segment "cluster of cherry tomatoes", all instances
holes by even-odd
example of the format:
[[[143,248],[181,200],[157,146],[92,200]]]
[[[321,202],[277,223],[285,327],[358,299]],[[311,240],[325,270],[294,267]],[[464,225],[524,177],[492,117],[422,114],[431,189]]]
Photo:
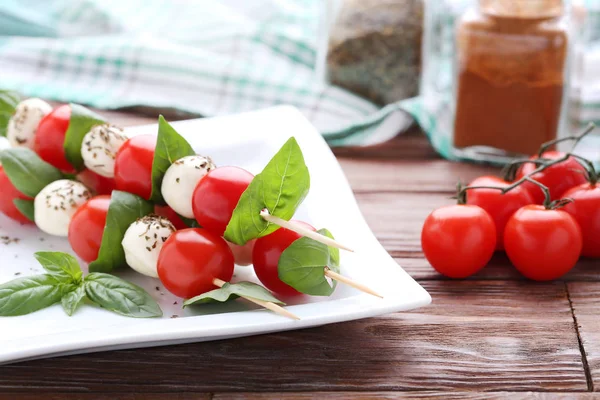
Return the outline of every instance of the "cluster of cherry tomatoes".
[[[243,265],[253,264],[257,277],[268,289],[282,296],[299,295],[297,291],[278,278],[278,262],[282,252],[296,240],[300,238],[299,234],[282,228],[267,236],[254,240],[242,247],[225,241],[223,235],[241,196],[255,176],[239,167],[225,166],[210,170],[196,182],[190,199],[194,218],[201,228],[190,228],[169,205],[156,205],[155,213],[169,220],[175,228],[168,238],[163,237],[155,268],[158,276],[169,291],[182,298],[190,298],[215,289],[214,278],[228,282],[233,276],[234,264]],[[35,130],[35,138],[27,145],[45,161],[65,173],[74,176],[89,189],[94,196],[81,205],[69,216],[68,239],[75,253],[87,263],[97,259],[101,247],[113,190],[128,192],[149,200],[152,193],[152,171],[157,138],[153,135],[140,135],[125,139],[114,156],[114,165],[109,174],[100,174],[89,168],[79,172],[66,160],[64,148],[65,135],[69,126],[71,109],[68,104],[53,110],[43,117]],[[18,191],[0,165],[0,212],[21,223],[32,222],[15,207],[14,199],[32,199]]]
[[[488,263],[495,251],[504,251],[512,263],[521,274],[532,280],[545,281],[559,278],[572,269],[580,257],[600,258],[600,188],[593,165],[588,161],[574,155],[556,151],[544,151],[540,154],[516,163],[508,170],[508,179],[491,176],[479,177],[462,189],[459,185],[458,204],[435,209],[425,220],[421,235],[422,247],[426,258],[438,272],[452,278],[464,278],[476,273]],[[510,169],[516,171],[516,176],[510,178]]]

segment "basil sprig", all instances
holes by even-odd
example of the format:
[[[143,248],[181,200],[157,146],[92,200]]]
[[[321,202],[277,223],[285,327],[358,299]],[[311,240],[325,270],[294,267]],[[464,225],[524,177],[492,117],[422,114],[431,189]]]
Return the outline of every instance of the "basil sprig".
[[[196,154],[194,150],[188,142],[160,115],[159,117],[157,142],[152,167],[152,188],[150,200],[159,204],[165,204],[161,191],[162,181],[167,170],[178,159]]]
[[[259,214],[264,209],[268,210],[270,214],[286,220],[291,218],[308,193],[310,186],[310,175],[304,160],[302,152],[295,138],[291,137],[273,157],[260,174],[256,175],[239,200],[224,234],[225,240],[242,246],[252,239],[263,237],[277,230],[279,227],[266,221]]]
[[[89,272],[110,272],[122,266],[126,265],[125,253],[121,244],[126,231],[131,224],[138,219],[152,213],[154,209],[153,205],[149,202],[138,196],[126,192],[118,191],[113,191],[108,211],[100,248],[98,258],[89,264]]]
[[[16,198],[18,199],[13,199],[13,202],[16,208],[28,219],[32,222],[35,222],[34,201],[32,200],[24,199],[20,199]]]
[[[20,101],[20,97],[17,93],[10,91],[0,90],[0,136],[6,136],[7,127],[10,119],[14,113],[16,108]]]
[[[305,294],[319,296],[328,296],[332,294],[337,284],[336,280],[332,280],[331,285],[325,276],[325,266],[333,271],[339,273],[339,264],[340,260],[339,249],[328,246],[307,237],[302,237],[293,242],[290,246],[283,251],[278,262],[278,275],[281,280],[298,291]],[[333,239],[333,235],[326,229],[322,229],[317,232]]]
[[[6,174],[11,182],[19,191],[25,195],[33,198],[46,186],[55,181],[63,178],[63,174],[58,169],[41,159],[36,153],[29,149],[20,147],[21,148],[12,148],[0,151],[0,161]]]
[[[184,307],[191,305],[205,304],[217,301],[218,302],[224,302],[235,299],[242,296],[273,303],[284,305],[286,304],[284,303],[272,295],[268,290],[261,286],[251,282],[239,282],[237,283],[225,283],[222,287],[202,294],[187,300],[183,302]]]
[[[72,103],[70,104],[71,114],[68,128],[65,134],[65,139],[63,145],[65,152],[65,156],[69,163],[78,170],[84,169],[84,162],[81,154],[81,150],[84,137],[95,125],[106,123],[106,120],[101,116],[83,106]]]
[[[59,252],[39,252],[34,255],[47,272],[46,274],[16,279],[0,285],[0,316],[15,316],[28,314],[43,309],[60,302],[65,312],[71,316],[86,297],[90,302],[106,309],[125,316],[142,318],[162,316],[162,311],[154,299],[143,289],[131,283],[112,275],[101,273],[92,273],[84,277],[77,261],[72,255]]]

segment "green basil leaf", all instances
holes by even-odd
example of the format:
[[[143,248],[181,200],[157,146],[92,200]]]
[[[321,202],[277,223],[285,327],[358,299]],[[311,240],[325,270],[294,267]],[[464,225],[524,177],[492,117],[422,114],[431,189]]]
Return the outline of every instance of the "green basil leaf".
[[[330,252],[328,246],[307,237],[303,237],[293,242],[288,248],[284,250],[280,257],[278,265],[278,276],[285,283],[302,293],[318,296],[328,296],[332,294],[336,286],[336,281],[332,281],[331,286],[325,275],[324,269],[330,262]]]
[[[308,193],[310,185],[310,177],[308,169],[305,164],[302,152],[295,138],[291,137],[283,146],[267,165],[261,173],[255,176],[251,183],[241,196],[224,234],[225,239],[239,245],[243,245],[250,240],[268,235],[278,229],[278,226],[269,223],[260,216],[260,211],[266,208],[270,214],[286,220],[291,218]]]
[[[154,208],[152,204],[138,196],[126,192],[118,191],[113,191],[108,211],[99,254],[97,259],[89,264],[89,272],[109,272],[126,265],[125,253],[121,244],[123,238],[126,231],[133,222],[149,214],[153,213]]]
[[[21,199],[17,198],[12,200],[16,208],[27,218],[32,222],[35,222],[34,201],[33,200]]]
[[[6,136],[7,127],[10,119],[14,113],[16,108],[20,101],[20,96],[15,92],[3,90],[0,90],[0,136]]]
[[[48,307],[60,301],[63,295],[74,289],[74,285],[61,283],[57,278],[49,274],[19,278],[0,285],[0,316],[15,316],[28,314]]]
[[[64,145],[65,157],[70,164],[78,170],[84,169],[84,162],[81,154],[81,150],[84,137],[91,129],[93,126],[105,123],[107,122],[103,117],[81,105],[70,103],[71,115],[68,128],[65,135]]]
[[[81,283],[76,289],[65,294],[63,296],[61,299],[61,303],[63,308],[67,315],[72,316],[86,295],[84,283]]]
[[[63,178],[62,173],[56,168],[43,160],[34,152],[27,148],[10,148],[0,152],[0,161],[10,181],[19,191],[25,195],[33,198],[46,186],[55,181]]]
[[[63,281],[71,281],[77,283],[81,281],[82,273],[80,266],[76,258],[68,253],[58,252],[36,252],[34,256],[47,272]]]
[[[182,216],[178,214],[179,217],[186,226],[192,228],[201,228],[200,224],[194,219],[192,218],[187,218]]]
[[[328,264],[329,268],[335,272],[339,273],[340,271],[339,264],[340,266],[340,250],[337,248],[328,245],[329,251],[330,259]],[[317,231],[319,233],[332,239],[335,239],[331,232],[324,228]]]
[[[152,190],[150,200],[156,203],[164,204],[164,200],[161,191],[162,181],[167,170],[174,162],[181,158],[197,154],[188,142],[160,115],[159,117],[157,142],[152,167]]]
[[[145,290],[138,286],[112,275],[103,273],[92,273],[85,277],[85,290],[88,298],[93,302],[106,309],[125,316],[143,318],[162,316],[162,311],[156,302]]]
[[[278,304],[284,305],[284,303],[272,295],[268,290],[261,286],[250,282],[240,282],[235,284],[225,283],[222,287],[205,293],[185,301],[183,302],[184,307],[196,304],[204,304],[216,301],[221,302],[225,302],[243,296],[250,297],[259,300],[271,302]]]

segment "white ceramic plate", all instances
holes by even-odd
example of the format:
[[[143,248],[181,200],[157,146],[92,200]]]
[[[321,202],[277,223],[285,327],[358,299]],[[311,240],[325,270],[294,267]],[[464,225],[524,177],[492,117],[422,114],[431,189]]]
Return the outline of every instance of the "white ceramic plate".
[[[339,241],[353,248],[355,253],[342,252],[341,273],[367,285],[384,296],[383,301],[340,284],[332,297],[305,297],[288,302],[289,310],[302,318],[294,321],[254,307],[243,300],[182,310],[181,300],[168,293],[157,280],[128,271],[118,274],[146,288],[162,307],[165,316],[161,319],[136,319],[123,317],[84,303],[72,317],[67,317],[59,305],[25,316],[0,318],[0,363],[78,353],[213,340],[304,328],[407,310],[426,305],[431,301],[429,294],[397,265],[378,242],[363,219],[348,183],[338,163],[319,133],[298,111],[290,107],[278,107],[235,116],[174,122],[175,128],[186,137],[200,154],[210,155],[218,166],[239,165],[257,174],[290,136],[295,136],[303,150],[311,175],[310,193],[295,216],[319,228],[328,227]],[[22,276],[41,273],[42,269],[32,256],[35,251],[71,251],[67,239],[44,235],[34,227],[21,226],[0,215],[0,259],[0,283]],[[251,267],[236,267],[234,280],[256,280]],[[130,134],[157,133],[156,125],[130,128]],[[18,242],[7,243],[6,237],[19,238]]]

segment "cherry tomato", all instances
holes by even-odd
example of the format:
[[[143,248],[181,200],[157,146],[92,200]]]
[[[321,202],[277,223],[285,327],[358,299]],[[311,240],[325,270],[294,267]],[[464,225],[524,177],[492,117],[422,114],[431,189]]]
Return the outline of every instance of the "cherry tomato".
[[[108,195],[100,195],[92,198],[80,207],[73,216],[69,225],[68,238],[70,244],[74,251],[80,258],[89,263],[97,259],[101,244],[111,197]]]
[[[563,193],[572,187],[577,186],[586,182],[586,170],[575,158],[569,157],[568,159],[558,164],[552,166],[541,172],[535,174],[533,178],[549,188],[552,201],[563,197]],[[532,195],[536,204],[543,204],[544,200],[544,196],[542,190],[534,184],[530,182],[524,182],[523,185]],[[532,163],[526,163],[518,170],[517,179],[519,179],[535,170],[539,167]],[[547,151],[542,154],[543,158],[553,160],[564,157],[565,153],[554,151]],[[539,157],[534,156],[529,159],[535,160]]]
[[[582,185],[572,188],[563,194],[563,197],[575,200],[568,204],[562,209],[574,217],[581,229],[583,245],[582,250],[582,255],[588,257],[600,258],[600,186],[587,183]]]
[[[34,146],[34,150],[42,159],[64,172],[69,173],[74,173],[75,169],[70,165],[65,156],[64,145],[65,135],[69,125],[71,114],[71,109],[69,105],[64,105],[55,109],[41,120],[38,126],[35,137]]]
[[[496,246],[496,250],[503,250],[504,247],[503,242],[505,225],[512,214],[525,205],[534,204],[534,199],[527,189],[520,185],[503,195],[500,190],[490,189],[475,189],[467,191],[467,204],[481,207],[491,216],[494,221],[497,235]],[[471,182],[468,186],[491,186],[504,188],[511,184],[500,178],[492,176],[482,176]]]
[[[184,229],[189,228],[183,221],[179,215],[170,207],[166,205],[165,206],[155,205],[154,210],[155,214],[166,218],[174,225],[176,229]]]
[[[236,265],[245,266],[252,264],[252,260],[253,250],[256,240],[252,240],[241,246],[227,241],[228,245],[232,251]]]
[[[223,235],[240,198],[254,177],[251,173],[241,168],[235,167],[227,166],[217,168],[211,171],[201,179],[194,191],[192,201],[192,206],[195,217],[200,226],[221,236]]]
[[[156,135],[143,135],[135,136],[126,141],[118,151],[115,160],[115,175],[116,189],[135,194],[145,199],[149,199],[151,195],[152,185],[152,178],[151,180],[153,158],[156,144]]]
[[[116,188],[116,184],[114,179],[105,177],[97,174],[90,170],[86,169],[77,174],[77,179],[87,187],[91,189],[92,192],[98,195],[111,194]]]
[[[580,255],[582,247],[582,235],[581,230],[573,217],[563,210],[547,210],[541,205],[529,205],[518,210],[509,220],[506,226],[504,240],[506,253],[513,265],[527,278],[538,281],[546,281],[559,278],[565,274],[574,267]]]
[[[256,275],[265,287],[279,295],[284,296],[296,296],[302,294],[293,288],[280,280],[278,274],[278,265],[281,253],[302,235],[284,228],[281,228],[276,231],[264,237],[257,239],[253,249],[252,261]],[[314,231],[316,229],[308,224],[300,221],[295,221]]]
[[[33,199],[26,196],[16,189],[16,187],[12,184],[1,165],[0,166],[0,212],[14,220],[21,223],[33,223],[29,219],[22,214],[16,207],[13,200],[18,199],[32,200]]]
[[[472,205],[451,205],[434,210],[425,220],[421,235],[421,241],[424,254],[426,258],[435,270],[442,274],[451,278],[465,278],[477,272],[487,264],[493,255],[496,245],[496,229],[492,217],[480,207]]]
[[[227,282],[232,278],[234,269],[234,257],[224,239],[204,229],[198,228],[189,228],[177,231],[171,235],[164,244],[159,256],[157,269],[160,280],[169,291],[177,296],[188,299],[217,288],[212,281],[217,278]]]

